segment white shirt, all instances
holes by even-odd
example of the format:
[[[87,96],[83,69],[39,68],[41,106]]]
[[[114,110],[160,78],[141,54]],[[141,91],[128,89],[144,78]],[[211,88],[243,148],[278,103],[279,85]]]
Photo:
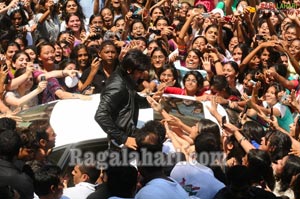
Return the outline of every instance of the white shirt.
[[[61,199],[80,199],[87,198],[90,194],[94,192],[95,190],[96,185],[89,183],[85,182],[81,182],[77,184],[76,183],[75,187],[70,187],[66,189],[64,189],[63,193],[63,197],[62,195]]]
[[[225,185],[217,179],[215,178],[213,173],[211,169],[205,166],[198,163],[192,163],[184,161],[177,163],[171,172],[170,176],[178,182],[179,182],[182,187],[187,191],[188,191],[190,196],[194,196],[205,199],[212,199],[218,191],[224,187],[225,187]]]

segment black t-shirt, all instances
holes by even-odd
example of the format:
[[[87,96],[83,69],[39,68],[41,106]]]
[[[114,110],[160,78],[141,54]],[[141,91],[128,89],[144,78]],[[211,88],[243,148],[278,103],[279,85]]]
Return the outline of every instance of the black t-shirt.
[[[91,86],[95,87],[94,92],[95,93],[101,93],[101,92],[105,85],[107,78],[102,68],[103,67],[99,67],[99,68],[92,81],[90,85]],[[88,67],[83,73],[80,79],[83,84],[86,81],[91,70],[91,67]]]

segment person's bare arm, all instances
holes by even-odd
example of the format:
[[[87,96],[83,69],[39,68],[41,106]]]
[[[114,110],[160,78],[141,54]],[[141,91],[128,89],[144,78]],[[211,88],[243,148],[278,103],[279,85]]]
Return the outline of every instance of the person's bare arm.
[[[27,66],[26,68],[26,72],[18,77],[12,79],[6,87],[6,90],[14,90],[16,89],[29,78],[34,70],[34,67],[32,66]]]
[[[296,26],[296,32],[297,38],[300,38],[300,21],[298,17],[298,15],[296,11],[294,11],[294,12],[287,15],[287,17],[291,19]]]
[[[32,99],[44,90],[47,86],[47,81],[43,81],[39,83],[38,87],[29,93],[19,98],[14,96],[8,96],[4,98],[6,103],[13,106],[21,106],[26,103],[30,100]]]
[[[121,6],[121,11],[123,16],[125,16],[129,11],[129,4],[126,3],[126,0],[120,0]]]
[[[80,79],[78,86],[79,91],[83,91],[87,86],[91,84],[100,66],[100,64],[101,60],[98,58],[96,58],[92,61],[91,68],[90,72],[85,82],[83,84],[81,80]]]
[[[9,5],[4,7],[0,10],[0,14],[6,14],[8,10],[14,7],[16,7],[19,1],[20,0],[12,0],[9,4]]]
[[[72,93],[65,91],[61,89],[59,89],[55,91],[55,95],[60,99],[76,99],[89,100],[92,98],[89,96],[80,94]]]
[[[49,7],[48,8],[40,18],[38,21],[39,25],[40,24],[44,23],[45,20],[46,22],[46,20],[51,13],[54,7],[54,2],[53,1],[49,1]]]
[[[272,118],[273,119],[268,122],[270,122],[272,127],[281,132],[287,135],[291,138],[292,144],[292,149],[300,149],[300,142],[294,138],[291,134],[294,134],[291,132],[287,132],[286,130],[279,126],[277,119],[274,115]],[[298,121],[298,117],[300,116],[296,117],[294,121],[296,127],[297,124],[296,124]]]
[[[99,14],[99,0],[94,0],[93,11],[93,13],[94,15]]]
[[[251,60],[258,52],[261,49],[265,47],[272,46],[273,48],[276,44],[276,41],[272,40],[270,41],[264,42],[259,45],[254,49],[245,57],[240,65],[239,72],[242,73],[244,72],[246,66]]]
[[[244,136],[239,130],[237,127],[230,123],[225,123],[224,126],[227,132],[228,132],[232,133],[238,142],[247,154],[251,149],[255,149],[255,148]]]
[[[226,15],[232,15],[233,13],[232,7],[231,7],[233,3],[233,1],[231,0],[226,0],[225,2],[224,0],[225,8]]]
[[[11,110],[5,105],[1,99],[0,100],[0,112],[3,113],[11,113]]]
[[[160,1],[155,4],[149,9],[149,13],[151,13],[151,12],[154,8],[162,6],[165,2],[167,0],[162,0]]]
[[[266,71],[268,75],[272,77],[276,79],[274,80],[277,80],[283,87],[288,89],[290,90],[295,89],[295,83],[294,85],[293,81],[291,81],[280,75],[275,71],[271,70],[268,70]]]

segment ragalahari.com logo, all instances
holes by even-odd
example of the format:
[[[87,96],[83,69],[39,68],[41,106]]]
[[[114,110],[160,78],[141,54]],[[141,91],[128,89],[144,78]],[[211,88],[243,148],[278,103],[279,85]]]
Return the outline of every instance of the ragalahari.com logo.
[[[296,12],[296,14],[300,14],[300,5],[298,5],[295,3],[275,3],[277,4],[270,2],[261,2],[260,5],[260,9],[263,10],[267,10],[274,11],[279,10],[287,14],[294,14],[292,13]]]

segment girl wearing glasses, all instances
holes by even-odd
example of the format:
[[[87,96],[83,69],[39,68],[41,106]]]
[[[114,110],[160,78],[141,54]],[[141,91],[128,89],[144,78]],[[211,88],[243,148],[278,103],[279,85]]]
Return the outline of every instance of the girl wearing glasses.
[[[203,87],[203,83],[204,79],[200,72],[196,71],[190,71],[186,73],[186,74],[183,78],[183,82],[184,88],[172,87],[167,87],[165,88],[164,93],[174,94],[192,96],[201,96],[203,93],[202,89]]]
[[[82,10],[82,8],[78,1],[74,0],[67,0],[62,6],[62,12],[61,19],[62,23],[61,24],[60,31],[62,31],[66,30],[66,24],[65,22],[68,16],[68,15],[72,14],[76,14],[79,18],[81,22],[82,20],[85,24],[89,24],[88,23],[86,20],[86,18]]]

